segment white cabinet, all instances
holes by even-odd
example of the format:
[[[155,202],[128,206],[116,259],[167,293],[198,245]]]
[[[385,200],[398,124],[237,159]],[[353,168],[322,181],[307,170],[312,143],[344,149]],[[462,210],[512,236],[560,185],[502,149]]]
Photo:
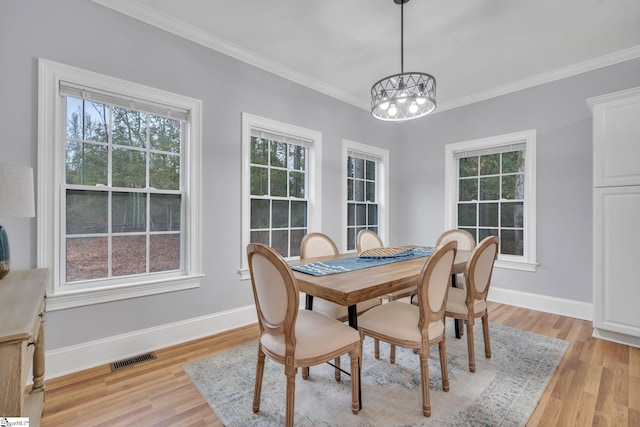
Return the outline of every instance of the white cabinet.
[[[605,339],[640,347],[640,88],[586,100],[593,109],[593,184],[594,256],[593,260],[594,288],[594,336]]]

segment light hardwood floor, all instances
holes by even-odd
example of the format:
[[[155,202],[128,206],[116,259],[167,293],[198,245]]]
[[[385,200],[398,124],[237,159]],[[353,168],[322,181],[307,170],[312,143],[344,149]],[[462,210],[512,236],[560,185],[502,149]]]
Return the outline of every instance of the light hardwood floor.
[[[45,427],[64,426],[223,426],[183,372],[182,364],[239,346],[257,338],[257,326],[251,326],[156,351],[157,359],[110,373],[109,365],[46,381],[46,401],[41,425]],[[591,322],[494,303],[489,303],[490,321],[569,341],[570,346],[529,422],[528,426],[640,426],[640,349],[591,338],[592,326]]]

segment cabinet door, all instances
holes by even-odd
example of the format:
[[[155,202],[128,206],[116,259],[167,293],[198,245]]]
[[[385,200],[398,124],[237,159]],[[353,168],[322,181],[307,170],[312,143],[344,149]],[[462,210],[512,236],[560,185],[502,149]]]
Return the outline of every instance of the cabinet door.
[[[601,98],[601,102],[593,103],[594,157],[593,161],[594,187],[640,185],[640,91],[636,89]]]
[[[640,186],[626,187],[596,188],[594,194],[594,326],[601,329],[640,338]]]

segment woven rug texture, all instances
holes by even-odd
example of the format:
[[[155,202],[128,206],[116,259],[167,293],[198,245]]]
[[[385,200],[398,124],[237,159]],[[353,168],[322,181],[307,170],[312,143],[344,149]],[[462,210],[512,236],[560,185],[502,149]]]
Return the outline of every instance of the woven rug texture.
[[[479,322],[474,329],[476,356],[476,373],[469,372],[466,338],[456,339],[453,335],[453,322],[447,318],[447,351],[450,391],[443,392],[437,346],[431,348],[429,363],[432,416],[426,419],[422,414],[419,356],[407,349],[397,348],[395,365],[389,364],[389,344],[380,343],[380,360],[373,357],[373,340],[368,337],[364,340],[361,384],[363,409],[355,416],[351,411],[351,378],[343,373],[341,382],[335,381],[332,367],[326,364],[311,367],[310,379],[305,381],[299,374],[296,380],[295,411],[295,426],[331,426],[378,427],[409,426],[525,426],[568,347],[569,342],[490,323],[492,358],[485,359],[481,328]],[[260,411],[254,415],[252,406],[257,350],[256,344],[252,343],[233,350],[182,365],[184,370],[203,397],[226,427],[271,426],[284,426],[285,396],[285,381],[283,366],[266,358]],[[349,360],[346,356],[341,359],[342,367],[350,367]]]

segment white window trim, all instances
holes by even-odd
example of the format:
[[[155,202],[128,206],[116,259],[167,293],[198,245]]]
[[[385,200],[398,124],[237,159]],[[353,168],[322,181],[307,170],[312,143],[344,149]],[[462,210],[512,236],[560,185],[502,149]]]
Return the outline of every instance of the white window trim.
[[[41,268],[48,268],[51,273],[51,280],[47,290],[47,309],[51,311],[199,287],[202,276],[201,263],[202,242],[201,231],[201,132],[202,101],[131,82],[39,58],[38,97],[38,168],[37,223],[37,265]],[[143,280],[133,277],[131,283],[114,286],[79,289],[64,289],[60,282],[62,255],[60,251],[60,193],[64,174],[61,170],[65,154],[62,143],[65,129],[61,124],[62,99],[59,94],[60,80],[133,96],[160,104],[176,106],[189,111],[191,125],[186,139],[188,156],[182,156],[189,172],[185,182],[187,196],[189,201],[184,219],[185,239],[185,270],[188,274],[170,278],[153,279],[153,275],[145,275]]]
[[[305,140],[312,141],[308,156],[308,168],[307,172],[308,186],[308,221],[307,228],[308,232],[321,230],[321,197],[322,191],[321,187],[322,179],[322,133],[317,131],[262,117],[243,112],[241,137],[242,147],[242,205],[241,258],[238,273],[243,281],[250,279],[246,254],[246,248],[250,241],[250,155],[251,129],[256,128],[273,133],[293,136]]]
[[[524,233],[526,245],[523,257],[519,257],[500,255],[495,264],[495,267],[534,272],[537,266],[536,257],[536,129],[479,139],[447,144],[445,146],[445,229],[457,228],[457,220],[456,209],[458,185],[457,186],[458,174],[457,168],[458,163],[454,157],[455,153],[467,150],[475,150],[485,148],[491,148],[509,145],[519,142],[525,142],[526,146],[525,163],[525,192]]]
[[[388,213],[389,181],[389,175],[388,171],[389,163],[389,151],[384,149],[346,139],[342,139],[342,175],[343,179],[342,202],[342,251],[347,253],[347,226],[348,222],[347,181],[347,158],[350,151],[372,156],[379,159],[378,166],[378,175],[376,181],[382,185],[377,186],[378,208],[378,234],[382,241],[388,243],[389,217]]]

